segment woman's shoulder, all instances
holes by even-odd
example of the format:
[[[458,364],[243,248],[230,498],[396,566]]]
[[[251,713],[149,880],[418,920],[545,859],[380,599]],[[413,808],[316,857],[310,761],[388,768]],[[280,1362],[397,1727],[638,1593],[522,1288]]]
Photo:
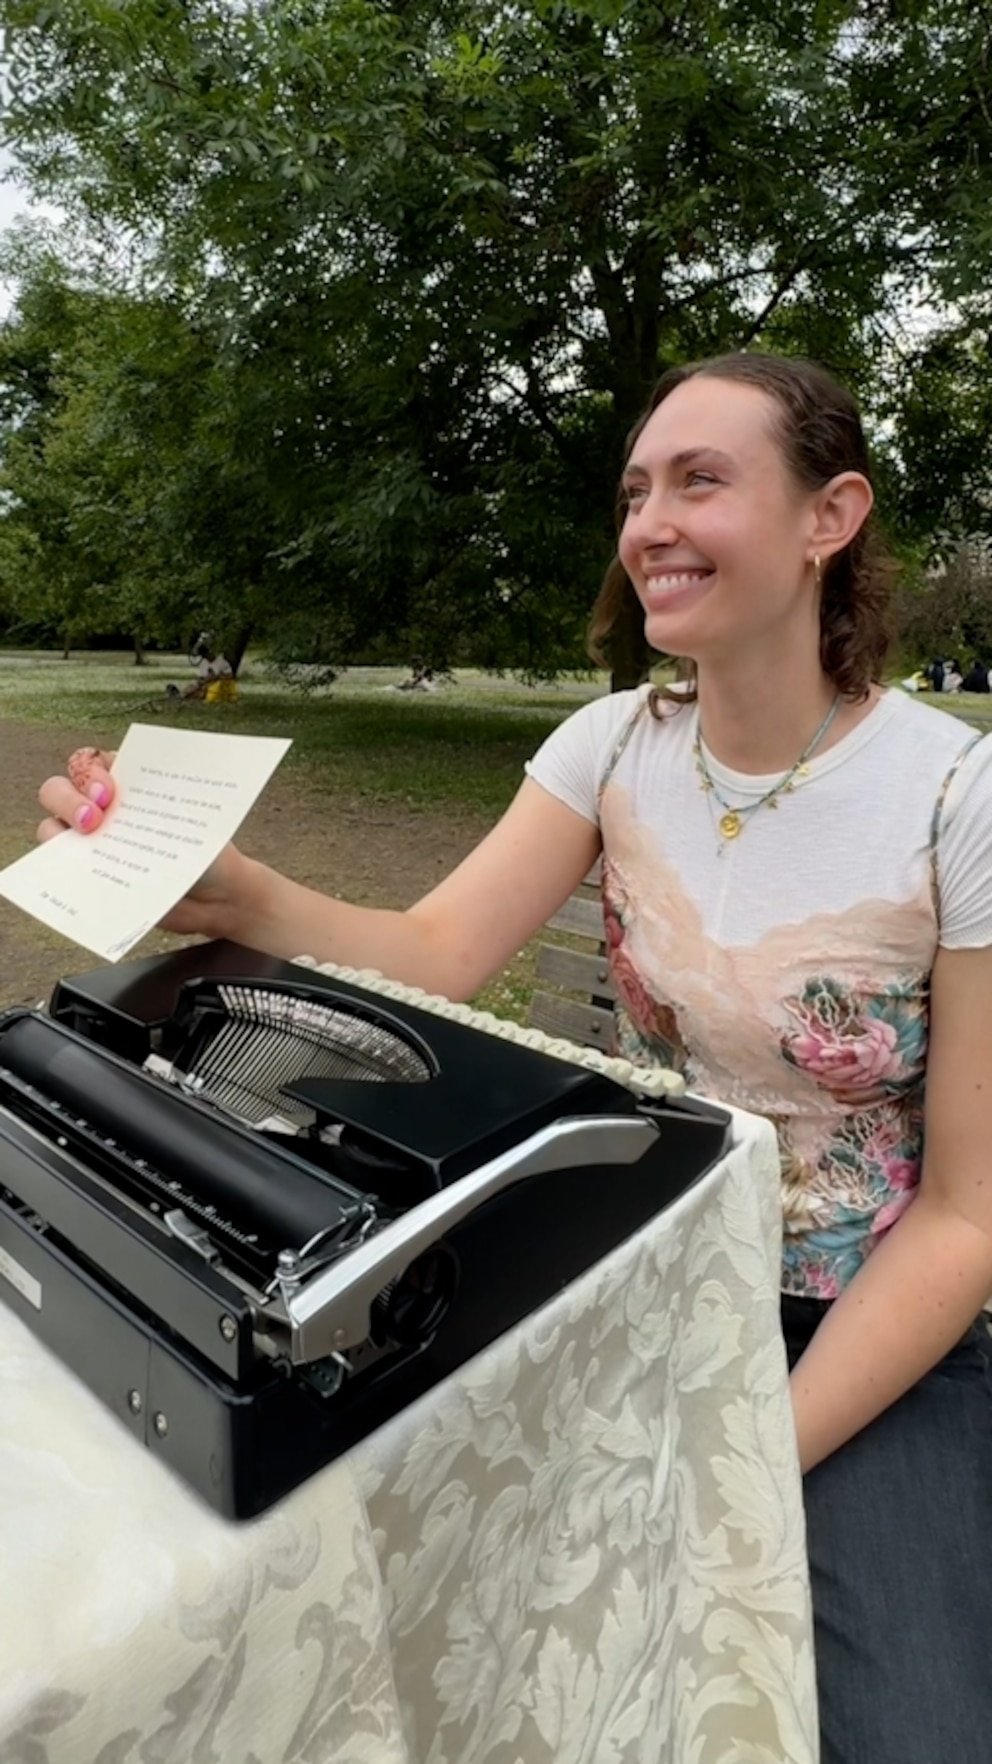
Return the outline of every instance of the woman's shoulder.
[[[856,733],[851,747],[854,760],[876,772],[880,764],[892,783],[913,796],[933,795],[954,768],[956,772],[964,755],[976,741],[980,742],[980,732],[963,717],[924,703],[893,687],[885,692],[871,715]]]
[[[946,825],[967,805],[969,813],[992,821],[992,732],[982,731],[963,717],[926,704],[893,689],[882,703],[885,712],[884,735],[888,750],[887,771],[893,786],[901,790],[905,797],[920,800]]]
[[[653,689],[650,683],[644,683],[634,688],[605,691],[589,701],[575,715],[585,714],[612,722],[622,722],[644,705]]]
[[[896,688],[888,688],[882,701],[888,712],[888,723],[893,736],[900,741],[910,741],[934,754],[952,756],[962,749],[977,732],[965,718]]]
[[[559,726],[559,731],[565,733],[567,737],[598,745],[613,739],[639,717],[649,715],[647,702],[652,688],[647,684],[635,688],[603,693],[573,711]]]
[[[687,687],[684,697],[678,683],[659,689],[649,680],[635,688],[606,692],[572,714],[576,717],[587,717],[592,725],[610,730],[622,727],[629,722],[642,721],[646,727],[684,721],[683,713],[690,711],[696,699]]]
[[[526,767],[528,774],[550,788],[566,774],[583,779],[587,789],[597,791],[623,755],[632,750],[642,751],[642,739],[646,737],[652,748],[662,723],[651,713],[651,684],[646,684],[634,689],[603,693],[575,710],[555,727]],[[676,712],[683,707],[672,706]],[[667,713],[661,721],[668,722]]]

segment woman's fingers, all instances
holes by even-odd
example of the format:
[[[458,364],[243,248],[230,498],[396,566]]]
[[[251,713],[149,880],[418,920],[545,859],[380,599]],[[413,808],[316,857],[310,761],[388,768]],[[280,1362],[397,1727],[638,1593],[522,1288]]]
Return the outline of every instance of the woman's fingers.
[[[93,802],[102,810],[108,806],[113,797],[114,787],[110,769],[116,756],[93,747],[81,747],[69,756],[67,771],[70,780],[81,797]]]
[[[42,843],[47,841],[66,830],[66,823],[52,817],[48,817],[39,823],[36,830],[36,841]]]
[[[101,824],[103,817],[101,797],[104,805],[110,801],[112,792],[102,788],[96,780],[92,781],[87,789],[95,795],[82,795],[66,777],[52,777],[44,783],[39,792],[39,803],[60,826],[61,830],[72,825],[85,832],[92,832]]]
[[[104,811],[113,800],[114,785],[109,769],[115,755],[93,748],[77,749],[68,762],[69,776],[58,776],[47,779],[39,791],[39,800],[49,817],[38,827],[38,839],[46,839],[68,826],[74,826],[84,832],[93,832],[101,825]]]

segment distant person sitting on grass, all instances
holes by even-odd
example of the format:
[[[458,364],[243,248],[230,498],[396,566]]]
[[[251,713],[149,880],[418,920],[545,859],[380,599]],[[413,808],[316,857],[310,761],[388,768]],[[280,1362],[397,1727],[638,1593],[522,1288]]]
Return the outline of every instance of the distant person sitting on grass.
[[[980,693],[986,693],[990,691],[989,669],[977,656],[961,684],[961,690],[965,692]]]
[[[200,692],[207,703],[230,702],[237,698],[238,690],[231,665],[224,655],[209,650],[202,655],[198,665],[196,687],[187,689],[187,696],[194,696]]]
[[[434,669],[426,664],[421,657],[416,656],[411,659],[411,673],[409,679],[400,682],[397,689],[403,691],[435,691]]]
[[[215,653],[211,645],[202,643],[198,649],[197,678],[182,689],[171,684],[166,688],[167,696],[184,700],[198,700],[210,703],[235,701],[239,693],[231,665],[223,654]]]

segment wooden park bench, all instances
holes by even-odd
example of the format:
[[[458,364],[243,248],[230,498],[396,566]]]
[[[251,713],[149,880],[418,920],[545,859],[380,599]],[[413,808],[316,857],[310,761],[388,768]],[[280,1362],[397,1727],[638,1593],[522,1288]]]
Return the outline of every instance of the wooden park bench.
[[[568,943],[541,942],[538,946],[535,972],[539,985],[532,996],[528,1022],[545,1033],[611,1052],[615,990],[609,974],[604,937],[600,889],[601,872],[598,860],[579,888],[548,921],[545,930],[568,935]]]

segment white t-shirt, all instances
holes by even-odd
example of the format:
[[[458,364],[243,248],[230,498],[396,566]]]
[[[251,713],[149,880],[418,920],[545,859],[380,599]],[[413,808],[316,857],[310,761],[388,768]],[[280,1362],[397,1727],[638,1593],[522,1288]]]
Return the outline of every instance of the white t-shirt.
[[[212,680],[233,677],[233,671],[230,664],[222,654],[211,658],[202,657],[197,668],[198,677],[202,680]]]
[[[889,691],[851,733],[818,758],[773,809],[758,807],[733,841],[723,840],[715,824],[723,811],[701,784],[692,751],[698,725],[695,706],[676,707],[660,721],[650,715],[646,689],[596,699],[557,728],[526,768],[539,785],[602,829],[605,935],[619,998],[618,1042],[626,1057],[680,1063],[693,1089],[769,1116],[780,1134],[786,1238],[783,1283],[788,1291],[833,1298],[908,1204],[919,1182],[930,973],[938,941],[954,948],[992,944],[992,745],[958,719],[897,691]],[[756,801],[778,780],[731,772],[705,754],[719,794],[734,806]]]

